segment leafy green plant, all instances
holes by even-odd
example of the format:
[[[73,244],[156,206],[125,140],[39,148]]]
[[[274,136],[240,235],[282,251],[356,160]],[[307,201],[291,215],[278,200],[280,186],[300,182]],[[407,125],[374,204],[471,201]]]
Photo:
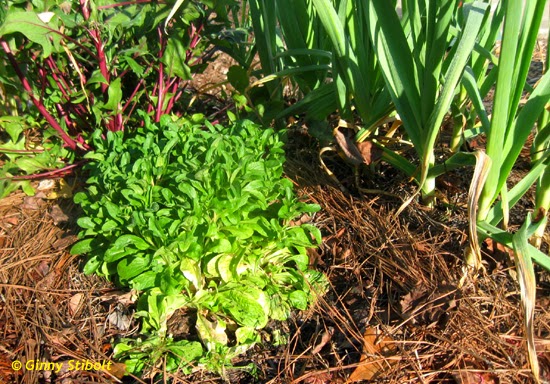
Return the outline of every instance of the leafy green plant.
[[[128,359],[130,370],[141,371],[143,367],[155,367],[164,350],[170,355],[186,357],[185,370],[196,364],[220,371],[232,358],[260,340],[257,330],[265,327],[269,319],[284,320],[289,316],[291,308],[305,309],[312,304],[324,281],[323,275],[310,269],[306,249],[320,240],[320,231],[312,225],[290,226],[291,220],[304,212],[316,212],[320,207],[299,202],[294,194],[292,183],[283,177],[284,152],[280,134],[247,121],[233,122],[229,128],[212,125],[201,116],[183,120],[164,115],[155,125],[145,113],[141,113],[145,125],[134,133],[108,132],[104,141],[101,130],[93,135],[95,151],[85,155],[91,161],[84,168],[90,172],[87,191],[75,194],[75,202],[81,205],[85,215],[78,220],[81,240],[72,248],[72,253],[89,255],[83,271],[107,277],[118,284],[141,292],[136,314],[141,318],[141,332],[148,341],[124,340],[115,348],[117,356]],[[196,329],[202,343],[184,341],[188,335],[174,342],[167,326],[167,319],[181,308],[196,312]]]
[[[41,173],[43,177],[58,177],[62,176],[79,163],[66,166],[66,162],[73,162],[75,153],[62,146],[60,140],[53,129],[44,131],[39,143],[35,139],[27,137],[29,132],[38,125],[31,116],[26,117],[20,116],[0,116],[0,127],[5,133],[0,135],[0,153],[4,158],[4,162],[0,170],[0,199],[7,196],[13,191],[20,188],[28,195],[34,195],[34,189],[30,183],[36,173]]]
[[[71,2],[30,2],[8,1],[8,6],[0,20],[0,60],[10,65],[8,70],[0,70],[0,78],[10,85],[20,91],[22,111],[31,116],[36,123],[32,127],[50,137],[50,129],[57,134],[63,146],[79,155],[90,149],[87,143],[89,134],[97,129],[117,131],[140,123],[133,112],[137,109],[146,110],[157,122],[166,113],[182,114],[186,112],[187,86],[193,74],[202,70],[212,53],[207,39],[201,37],[220,27],[206,22],[214,10],[214,4],[206,5],[201,2],[186,2],[168,24],[163,25],[172,8],[167,4],[150,1],[113,2],[108,0]],[[11,180],[12,175],[25,178],[29,170],[22,168],[20,173],[10,166],[10,172],[4,171],[5,180]],[[18,150],[33,151],[36,143],[26,142],[23,149],[18,141]],[[42,168],[48,170],[51,164],[44,162]],[[51,144],[60,141],[43,139]],[[38,161],[40,157],[34,156],[33,161]],[[75,155],[63,157],[70,160]],[[27,108],[27,102],[34,108]]]
[[[333,85],[327,82],[329,76],[331,53],[328,49],[330,42],[318,19],[312,16],[314,13],[311,1],[295,1],[287,0],[275,2],[260,0],[245,0],[237,7],[228,5],[225,13],[233,27],[223,29],[214,40],[217,46],[236,60],[237,64],[228,71],[228,80],[236,90],[234,97],[240,107],[246,106],[248,110],[253,112],[258,120],[268,122],[274,119],[278,123],[281,118],[296,111],[308,109],[311,117],[322,120],[338,106]],[[283,93],[285,89],[308,97],[308,102],[285,108]],[[322,100],[326,105],[320,110]]]

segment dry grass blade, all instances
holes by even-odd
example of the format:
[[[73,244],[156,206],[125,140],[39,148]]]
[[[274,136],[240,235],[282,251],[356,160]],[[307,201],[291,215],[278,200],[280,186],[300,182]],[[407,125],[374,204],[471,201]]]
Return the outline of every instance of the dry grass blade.
[[[469,252],[466,256],[466,265],[470,270],[477,271],[481,268],[481,251],[479,245],[477,233],[477,221],[478,201],[486,181],[491,164],[491,160],[484,151],[476,150],[474,154],[476,158],[476,164],[468,195],[468,202],[467,206],[469,223],[469,241],[470,243]],[[466,275],[467,271],[465,271],[465,277]]]
[[[527,339],[528,356],[532,372],[537,383],[540,383],[540,372],[535,343],[534,325],[533,324],[536,300],[536,279],[532,260],[529,253],[527,229],[531,223],[530,214],[520,230],[513,236],[514,255],[520,287],[522,306],[525,318],[524,322]]]

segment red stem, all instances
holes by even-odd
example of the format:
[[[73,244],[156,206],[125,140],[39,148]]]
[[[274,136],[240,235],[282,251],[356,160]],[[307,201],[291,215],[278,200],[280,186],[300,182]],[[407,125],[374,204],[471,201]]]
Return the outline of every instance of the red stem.
[[[67,134],[56,120],[47,110],[43,103],[34,96],[31,86],[19,67],[17,62],[9,46],[5,41],[0,39],[0,44],[4,50],[11,64],[34,105],[38,108],[39,111],[46,120],[60,135],[64,143],[72,150],[77,150],[77,143]]]
[[[122,113],[124,113],[126,109],[130,104],[129,101],[133,100],[139,89],[143,83],[144,81],[143,77],[138,83],[134,90],[128,99],[128,101],[124,107],[122,109]]]
[[[32,180],[54,176],[60,177],[71,173],[73,169],[87,162],[89,160],[83,160],[62,168],[42,173],[30,175],[17,176],[0,178],[0,180],[6,179],[17,180]]]
[[[163,38],[163,34],[162,29],[158,26],[157,30],[159,37],[159,41],[161,48],[159,51],[159,64],[158,75],[159,73],[158,80],[158,96],[156,113],[155,118],[155,122],[159,122],[162,114],[162,107],[165,94],[165,89],[166,85],[164,81],[164,67],[162,62],[160,61],[162,57],[164,50],[165,46],[165,42]]]
[[[176,94],[177,88],[178,88],[180,83],[180,79],[175,79],[171,82],[173,83],[170,91],[174,94],[170,99],[166,108],[165,113],[170,113],[176,100],[176,97],[182,93]]]

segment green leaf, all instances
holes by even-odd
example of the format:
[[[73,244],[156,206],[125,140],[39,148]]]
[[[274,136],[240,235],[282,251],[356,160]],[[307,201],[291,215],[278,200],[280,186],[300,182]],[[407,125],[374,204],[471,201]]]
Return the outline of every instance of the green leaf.
[[[169,76],[176,76],[183,80],[192,80],[192,75],[190,69],[186,62],[186,58],[187,50],[183,43],[183,40],[175,38],[169,38],[167,45],[161,60],[165,67],[165,73]]]
[[[134,59],[129,56],[123,56],[123,60],[127,62],[129,66],[136,75],[141,78],[143,76],[144,72],[144,67],[143,67],[137,63]]]
[[[11,141],[15,143],[19,140],[19,136],[23,131],[25,127],[23,123],[24,121],[22,117],[14,116],[0,116],[0,127],[4,128],[10,137]]]
[[[224,238],[216,240],[212,244],[212,245],[208,248],[209,252],[217,253],[221,253],[230,252],[232,248],[231,242],[225,238]]]
[[[220,300],[224,309],[231,315],[239,325],[252,327],[255,328],[263,328],[267,324],[268,318],[268,314],[262,305],[262,302],[267,303],[267,299],[264,292],[258,290],[251,287],[247,287],[246,290],[239,290],[235,289],[223,292],[219,294]]]
[[[117,271],[119,276],[121,280],[129,280],[137,276],[141,273],[145,271],[150,264],[151,259],[149,256],[145,256],[142,252],[137,254],[133,255],[129,258],[125,258],[120,261],[117,266]]]
[[[300,290],[296,290],[292,292],[291,292],[289,296],[290,302],[292,306],[300,310],[304,310],[307,309],[309,303],[308,296],[304,291]]]
[[[15,161],[16,165],[27,174],[32,174],[38,171],[42,170],[47,169],[47,163],[43,162],[36,158],[30,157],[22,157]]]
[[[91,238],[87,239],[85,239],[78,242],[72,246],[70,250],[70,254],[75,255],[79,255],[91,252],[93,250],[92,243],[93,243],[95,239]]]
[[[93,229],[97,226],[96,225],[93,220],[89,217],[82,217],[77,220],[77,224],[82,228],[85,229]]]
[[[105,78],[99,69],[97,69],[97,70],[93,72],[89,79],[88,78],[87,84],[93,84],[97,83],[108,84],[107,80]]]
[[[121,78],[117,78],[109,84],[108,91],[108,100],[104,107],[105,109],[113,111],[118,111],[120,107],[120,103],[122,99]]]
[[[250,83],[249,75],[245,68],[235,65],[230,67],[227,73],[227,77],[229,81],[234,88],[241,93],[245,93],[246,90]]]
[[[200,337],[203,342],[207,347],[211,351],[215,351],[218,345],[224,346],[228,344],[228,338],[226,332],[226,327],[224,322],[218,319],[217,321],[210,321],[205,317],[198,313],[196,327]]]
[[[126,234],[128,235],[123,235],[118,238],[113,245],[113,248],[123,249],[131,245],[136,248],[140,250],[146,250],[150,248],[150,245],[146,241],[139,237],[134,235]]]
[[[43,57],[50,57],[54,44],[57,48],[60,43],[62,34],[58,30],[55,24],[55,18],[48,23],[44,23],[40,18],[37,13],[30,11],[20,11],[15,8],[10,8],[3,23],[0,27],[0,38],[6,35],[18,32],[23,34],[30,40],[42,46],[43,50]]]
[[[88,260],[85,265],[83,269],[83,273],[86,275],[89,275],[96,272],[100,266],[101,266],[102,262],[98,256],[94,256]]]
[[[180,341],[172,343],[168,345],[167,349],[181,360],[189,363],[194,361],[201,357],[204,353],[203,349],[200,343],[198,342],[184,340],[180,340]]]

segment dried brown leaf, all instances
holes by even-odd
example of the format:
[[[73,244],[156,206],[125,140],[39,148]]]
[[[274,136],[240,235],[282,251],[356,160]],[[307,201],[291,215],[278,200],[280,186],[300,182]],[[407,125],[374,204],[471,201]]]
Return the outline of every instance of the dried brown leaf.
[[[117,328],[122,331],[126,331],[130,328],[131,322],[131,318],[127,315],[126,315],[119,310],[117,309],[109,314],[107,317],[108,322]]]
[[[52,246],[55,250],[60,250],[65,249],[69,247],[76,242],[78,236],[74,235],[68,235],[68,236],[60,238],[53,243]]]
[[[357,143],[357,147],[365,164],[369,165],[381,159],[383,151],[379,148],[371,141],[362,141],[364,142]]]
[[[338,128],[335,128],[333,131],[334,136],[338,145],[342,151],[346,161],[353,165],[357,166],[365,162],[361,153],[352,139],[340,132]]]
[[[466,371],[461,371],[458,373],[452,374],[457,384],[498,384],[498,378],[493,374],[489,373],[485,373]]]
[[[332,376],[330,373],[324,372],[318,372],[304,380],[304,384],[328,384],[332,383]]]
[[[46,196],[41,192],[40,192],[34,196],[28,196],[23,199],[24,201],[22,205],[21,204],[21,208],[29,210],[39,210],[45,205],[45,201],[42,199]]]
[[[121,379],[125,376],[126,372],[126,365],[123,363],[114,363],[114,362],[110,365],[110,369],[108,371],[109,373],[119,379]]]
[[[71,297],[69,301],[69,313],[73,316],[75,316],[78,312],[79,311],[82,304],[83,303],[84,295],[83,293],[77,293]]]
[[[398,360],[397,358],[387,359],[387,357],[394,357],[397,351],[397,347],[392,338],[388,336],[383,336],[377,328],[373,327],[368,327],[363,336],[363,353],[361,357],[360,363],[350,376],[347,382],[350,383],[365,380],[370,380],[375,379],[390,366],[395,364]]]
[[[446,322],[448,312],[457,306],[457,298],[460,294],[456,287],[444,284],[429,292],[426,286],[419,285],[412,291],[403,296],[400,303],[402,316],[405,321],[411,319],[412,324],[421,322],[428,325],[437,323]]]
[[[59,206],[59,205],[55,204],[51,209],[49,213],[49,215],[52,219],[55,225],[59,225],[59,224],[67,222],[69,218],[62,210]]]
[[[477,232],[477,222],[478,202],[490,168],[492,163],[490,158],[482,150],[476,150],[474,154],[476,158],[476,164],[473,175],[468,194],[468,210],[470,251],[466,256],[466,263],[469,268],[476,272],[482,267],[481,260],[481,250],[479,246],[479,242]]]
[[[64,179],[60,179],[58,183],[58,186],[55,191],[51,192],[47,195],[47,199],[69,198],[72,198],[73,194],[72,192],[72,188]]]
[[[334,334],[334,328],[330,327],[324,332],[323,333],[320,342],[313,348],[312,353],[313,354],[318,354],[323,348],[331,339],[333,334]]]
[[[103,295],[100,298],[101,301],[114,302],[120,303],[124,306],[128,306],[135,303],[137,299],[137,293],[134,289],[129,292],[117,291],[113,291]]]

